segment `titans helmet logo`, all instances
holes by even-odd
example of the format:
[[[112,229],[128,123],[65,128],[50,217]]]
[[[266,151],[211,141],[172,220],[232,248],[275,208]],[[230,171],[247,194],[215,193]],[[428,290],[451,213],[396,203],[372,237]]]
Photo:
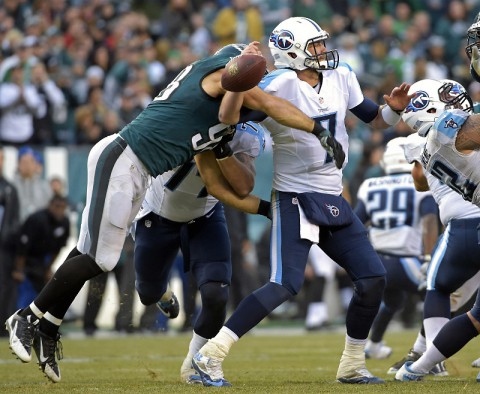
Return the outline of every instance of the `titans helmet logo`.
[[[275,47],[276,47],[282,50],[286,50],[290,49],[293,45],[294,41],[294,37],[292,33],[287,30],[283,30],[278,33],[279,34],[271,33],[269,41],[273,43]]]
[[[415,112],[423,109],[427,107],[430,101],[430,98],[426,91],[419,91],[417,92],[416,93],[416,97],[413,98],[408,105],[405,110],[406,113],[411,112]]]

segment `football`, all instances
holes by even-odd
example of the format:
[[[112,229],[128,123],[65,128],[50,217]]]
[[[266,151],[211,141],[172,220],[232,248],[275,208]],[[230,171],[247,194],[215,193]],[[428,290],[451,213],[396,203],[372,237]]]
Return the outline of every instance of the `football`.
[[[266,68],[266,61],[264,57],[259,55],[243,54],[245,55],[240,55],[234,58],[226,65],[222,75],[221,81],[222,87],[226,90],[234,92],[241,92],[249,90],[257,85],[265,74]]]

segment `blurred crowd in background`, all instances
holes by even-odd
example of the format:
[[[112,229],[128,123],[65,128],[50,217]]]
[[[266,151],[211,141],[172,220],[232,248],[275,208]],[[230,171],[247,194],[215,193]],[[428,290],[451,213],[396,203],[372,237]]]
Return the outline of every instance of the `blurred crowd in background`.
[[[50,146],[91,146],[105,136],[117,132],[139,114],[142,110],[185,66],[198,59],[209,55],[228,43],[260,41],[271,68],[267,45],[269,34],[278,23],[291,16],[305,16],[315,20],[331,37],[327,42],[327,48],[337,48],[342,62],[348,63],[355,72],[366,96],[383,103],[382,96],[404,81],[410,83],[423,78],[455,79],[466,87],[474,101],[480,101],[480,83],[471,82],[468,59],[465,54],[466,32],[480,8],[480,0],[411,0],[407,1],[375,0],[220,0],[216,1],[186,0],[2,0],[0,4],[0,145],[18,147],[18,180],[12,180],[21,203],[17,220],[11,227],[20,227],[31,214],[41,209],[47,209],[53,195],[67,196],[60,179],[42,180],[42,157],[35,148]],[[408,135],[410,131],[403,121],[386,132],[371,129],[350,115],[346,122],[350,137],[349,162],[345,170],[345,192],[354,206],[357,188],[365,178],[381,174],[379,163],[386,142],[394,137]],[[246,235],[239,253],[251,260],[249,241]],[[4,271],[15,267],[2,267],[2,282],[12,280]],[[7,194],[3,185],[0,198],[5,209]],[[3,208],[0,217],[5,228]],[[6,236],[0,236],[0,242],[5,242]],[[29,167],[30,176],[22,168]],[[0,321],[6,320],[1,313]]]

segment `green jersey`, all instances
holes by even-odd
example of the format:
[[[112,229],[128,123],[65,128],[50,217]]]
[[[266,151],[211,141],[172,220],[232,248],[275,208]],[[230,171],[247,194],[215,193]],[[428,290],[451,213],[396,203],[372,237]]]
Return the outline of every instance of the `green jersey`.
[[[231,58],[240,54],[242,48],[237,45],[230,45],[223,48],[212,56],[195,62],[183,69],[169,85],[159,93],[157,97],[129,124],[121,130],[120,135],[128,144],[148,170],[151,175],[155,177],[188,161],[197,153],[211,149],[219,142],[224,135],[230,132],[230,126],[218,122],[218,113],[222,97],[214,98],[206,94],[201,87],[202,80],[209,74],[225,66]]]

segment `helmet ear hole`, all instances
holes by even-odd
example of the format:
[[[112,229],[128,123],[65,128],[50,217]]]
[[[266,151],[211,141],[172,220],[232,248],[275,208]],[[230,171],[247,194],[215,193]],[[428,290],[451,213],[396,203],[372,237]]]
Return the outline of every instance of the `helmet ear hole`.
[[[288,52],[288,56],[292,58],[292,59],[296,59],[297,58],[297,54],[296,54],[293,52]]]
[[[437,111],[437,109],[435,108],[430,108],[430,109],[426,111],[429,113],[436,113]]]

